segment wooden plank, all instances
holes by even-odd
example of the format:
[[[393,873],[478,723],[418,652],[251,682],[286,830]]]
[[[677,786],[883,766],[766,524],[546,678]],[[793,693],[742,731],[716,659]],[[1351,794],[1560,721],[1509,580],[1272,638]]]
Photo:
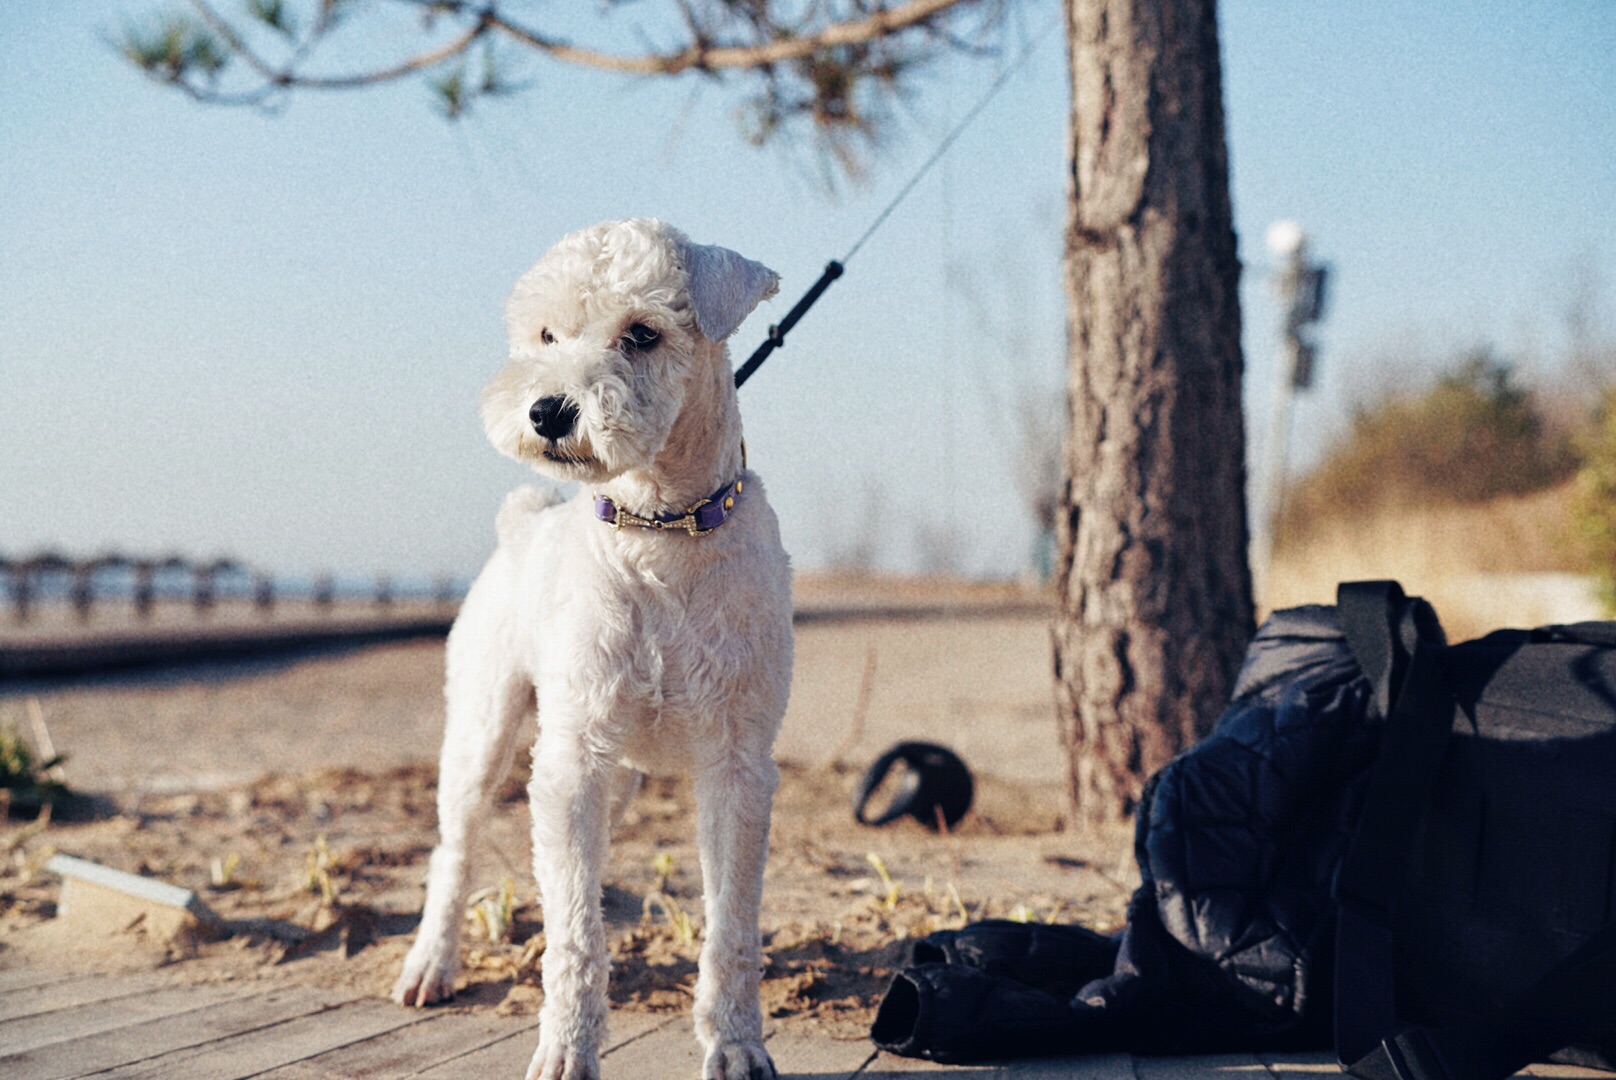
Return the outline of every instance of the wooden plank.
[[[601,1055],[602,1080],[614,1080],[619,1077],[680,1077],[684,1075],[676,1056],[668,1055],[664,1040],[672,1034],[680,1042],[687,1041],[681,1036],[689,1034],[689,1018],[683,1015],[634,1012],[621,1012],[613,1014],[606,1048]],[[536,1038],[526,1046],[527,1056],[521,1060],[521,1068],[525,1069],[537,1047]],[[644,1048],[664,1046],[660,1054],[653,1050],[649,1070],[644,1065]],[[699,1075],[699,1063],[691,1076]]]
[[[1004,1076],[1010,1080],[1101,1080],[1137,1080],[1138,1076],[1134,1059],[1126,1053],[1109,1053],[1033,1059],[1011,1063],[1005,1067]]]
[[[1252,1054],[1238,1054],[1159,1057],[1134,1057],[1133,1067],[1138,1080],[1269,1080],[1268,1068]]]
[[[776,1031],[765,1042],[781,1076],[851,1077],[874,1056],[875,1047],[866,1040],[841,1040]],[[699,1076],[701,1059],[693,1030],[687,1025],[677,1028],[677,1035],[686,1041],[695,1057],[696,1064],[690,1076]],[[607,1075],[612,1076],[608,1063]],[[627,1078],[630,1074],[618,1073]]]
[[[89,977],[83,973],[72,973],[22,968],[0,970],[0,995],[47,985]]]
[[[407,1010],[393,1006],[415,1022],[382,1035],[365,1039],[267,1072],[256,1080],[375,1080],[413,1075],[465,1056],[497,1041],[530,1033],[531,1042],[537,1043],[537,1017],[498,1017],[486,1012],[476,1013]]]
[[[96,1074],[99,1080],[210,1080],[214,1078],[258,1076],[266,1071],[307,1059],[420,1022],[422,1016],[376,999],[364,999],[200,1045],[186,1048]]]
[[[470,1053],[447,1060],[418,1075],[436,1080],[462,1080],[466,1076],[523,1077],[538,1045],[536,1017],[534,1025],[510,1037],[502,1038]],[[625,1047],[638,1045],[648,1034],[671,1024],[673,1019],[664,1015],[627,1011],[613,1013],[610,1019],[603,1066]],[[675,1076],[658,1065],[649,1072],[638,1074],[640,1080],[652,1076]]]
[[[946,1072],[950,1075],[958,1074],[971,1080],[1003,1080],[1008,1074],[1003,1065],[984,1065],[942,1066],[919,1059],[908,1058],[880,1051],[856,1074],[857,1080],[892,1080],[930,1072]]]
[[[1326,1051],[1308,1053],[1266,1054],[1258,1055],[1275,1080],[1316,1080],[1323,1076],[1340,1076],[1341,1072],[1333,1053]],[[1545,1078],[1545,1080],[1609,1080],[1611,1073],[1575,1066],[1547,1063],[1537,1063],[1529,1066],[1517,1075],[1521,1077]]]
[[[606,1046],[602,1053],[603,1058],[622,1052],[627,1047],[649,1037],[666,1028],[677,1026],[681,1014],[653,1013],[625,1010],[613,1013],[610,1019]]]
[[[894,1080],[919,1074],[935,1073],[977,1080],[1136,1080],[1133,1060],[1128,1054],[1116,1053],[1035,1058],[1003,1062],[960,1066],[945,1066],[883,1052],[855,1075],[857,1080]]]
[[[29,988],[27,992],[0,994],[0,1021],[13,1019],[107,1001],[139,993],[145,993],[164,985],[170,981],[158,975],[148,973],[130,976],[87,976],[83,978],[63,980]]]
[[[701,1059],[688,1016],[680,1016],[677,1021],[668,1023],[626,1045],[615,1053],[605,1056],[601,1064],[602,1080],[642,1080],[649,1077],[664,1077],[670,1080],[691,1080],[701,1075]]]
[[[1280,1054],[1258,1054],[1258,1058],[1265,1066],[1274,1080],[1316,1080],[1323,1076],[1342,1076],[1340,1067],[1332,1053],[1328,1051],[1296,1052]]]
[[[301,1015],[328,1009],[354,998],[351,994],[340,995],[306,988],[284,987],[249,996],[234,996],[199,1008],[66,1041],[0,1059],[0,1074],[11,1080],[57,1080],[151,1059],[175,1051],[275,1025]]]
[[[538,1042],[538,1029],[536,1018],[528,1018],[533,1022],[528,1026],[502,1035],[469,1052],[448,1058],[429,1069],[422,1070],[416,1075],[434,1080],[449,1080],[476,1075],[489,1077],[524,1076]]]
[[[602,1063],[602,1080],[643,1080],[647,1077],[692,1078],[702,1075],[703,1054],[688,1017],[681,1016],[677,1023],[668,1024],[604,1057]],[[873,1047],[863,1041],[840,1041],[822,1037],[772,1032],[766,1036],[766,1045],[782,1077],[796,1075],[810,1076],[818,1080],[843,1080],[854,1075],[872,1056]]]
[[[167,1016],[184,1013],[231,998],[235,992],[218,986],[171,987],[170,988],[48,1013],[0,1022],[0,1075],[5,1074],[12,1056]]]

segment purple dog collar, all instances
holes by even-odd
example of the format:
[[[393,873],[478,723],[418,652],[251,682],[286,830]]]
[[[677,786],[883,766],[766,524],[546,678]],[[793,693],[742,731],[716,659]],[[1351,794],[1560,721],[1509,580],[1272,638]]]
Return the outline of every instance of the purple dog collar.
[[[611,525],[614,529],[630,526],[660,531],[682,529],[692,536],[704,536],[715,530],[728,519],[743,488],[743,481],[739,478],[688,508],[684,514],[663,514],[648,518],[637,516],[623,509],[607,496],[597,494],[593,502],[596,519]]]

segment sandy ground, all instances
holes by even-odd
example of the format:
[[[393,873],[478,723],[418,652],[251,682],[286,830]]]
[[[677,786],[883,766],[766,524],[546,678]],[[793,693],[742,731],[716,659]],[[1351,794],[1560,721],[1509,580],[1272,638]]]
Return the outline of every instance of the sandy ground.
[[[76,788],[107,795],[97,816],[42,829],[14,823],[0,831],[0,966],[170,966],[176,979],[288,977],[385,993],[408,941],[434,827],[432,766],[441,732],[442,643],[412,643],[275,663],[209,667],[172,675],[5,689],[0,718],[20,719],[27,695],[37,695]],[[1126,834],[1080,837],[1058,831],[1061,759],[1050,701],[1046,620],[1034,600],[1013,591],[818,584],[798,599],[815,616],[799,625],[793,698],[778,747],[785,774],[775,816],[763,921],[770,961],[764,1001],[772,1016],[848,1038],[860,1037],[906,938],[974,918],[1001,916],[1118,925],[1132,881]],[[687,1009],[702,918],[687,786],[680,780],[656,780],[637,800],[614,844],[606,894],[614,957],[613,999],[620,1008]],[[464,1001],[512,1012],[535,1010],[542,921],[528,875],[527,821],[518,778],[506,785],[473,877],[489,894],[469,923]],[[224,941],[157,940],[137,925],[86,928],[55,917],[58,885],[39,869],[52,851],[72,853],[195,888],[231,923]],[[908,821],[877,831],[852,823],[847,798],[860,766],[903,737],[953,745],[979,774],[977,807],[953,836],[937,836]]]

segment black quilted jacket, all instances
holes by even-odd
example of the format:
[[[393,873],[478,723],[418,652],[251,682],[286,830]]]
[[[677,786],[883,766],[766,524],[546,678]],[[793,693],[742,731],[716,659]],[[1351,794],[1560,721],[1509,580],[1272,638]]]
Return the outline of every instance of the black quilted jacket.
[[[989,922],[931,936],[915,946],[911,964],[896,977],[878,1013],[872,1036],[879,1045],[899,1053],[947,1062],[1063,1050],[1185,1052],[1281,1045],[1327,1045],[1333,927],[1332,878],[1348,844],[1379,743],[1379,727],[1366,719],[1370,688],[1345,642],[1334,607],[1307,607],[1277,613],[1264,624],[1249,649],[1231,704],[1211,736],[1158,773],[1146,788],[1134,843],[1143,883],[1130,902],[1126,929],[1115,939],[1077,928]]]

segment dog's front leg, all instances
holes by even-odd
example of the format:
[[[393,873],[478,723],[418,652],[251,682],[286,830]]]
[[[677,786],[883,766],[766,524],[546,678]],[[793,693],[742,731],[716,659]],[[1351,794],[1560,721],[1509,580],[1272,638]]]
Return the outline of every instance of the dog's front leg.
[[[553,724],[542,720],[530,789],[535,873],[542,898],[546,946],[541,963],[545,1001],[541,1011],[540,1044],[528,1071],[528,1080],[595,1080],[598,1076],[598,1051],[606,1029],[609,963],[600,904],[602,875],[608,842],[609,765],[594,758],[567,724]]]
[[[701,954],[695,1002],[695,1031],[705,1050],[703,1080],[773,1080],[778,1074],[764,1046],[759,995],[762,961],[759,915],[773,795],[778,784],[778,769],[767,751],[746,754],[730,748],[720,760],[700,770],[696,778],[699,847],[704,881],[707,933]]]

